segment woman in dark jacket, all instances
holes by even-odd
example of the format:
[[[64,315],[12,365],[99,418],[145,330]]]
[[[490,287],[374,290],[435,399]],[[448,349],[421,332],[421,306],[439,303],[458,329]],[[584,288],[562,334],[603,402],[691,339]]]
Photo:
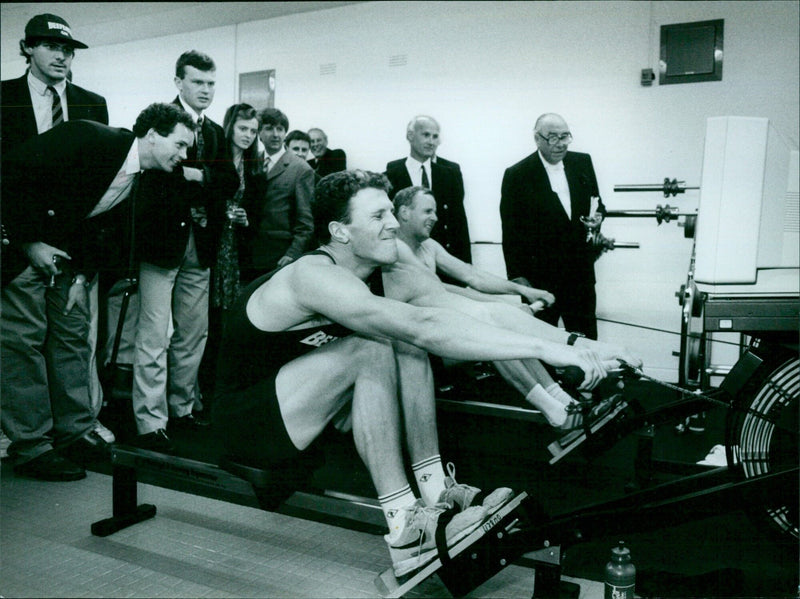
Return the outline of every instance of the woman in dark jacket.
[[[218,168],[235,170],[240,184],[233,195],[225,198],[225,215],[221,220],[223,224],[220,233],[217,259],[212,271],[212,306],[224,311],[230,308],[237,297],[241,288],[260,273],[253,273],[250,259],[249,240],[252,235],[251,223],[257,222],[253,215],[254,200],[263,192],[264,181],[263,172],[263,157],[259,155],[256,141],[260,124],[256,109],[248,104],[235,104],[226,111],[223,123],[226,145],[226,159]]]
[[[211,167],[215,172],[212,178],[214,188],[210,195],[214,198],[213,213],[209,215],[209,225],[219,228],[215,232],[218,242],[216,259],[211,270],[211,300],[209,304],[209,325],[207,342],[200,374],[200,385],[206,407],[210,404],[215,375],[218,350],[228,311],[232,306],[243,287],[259,273],[253,273],[249,239],[253,238],[251,224],[257,222],[253,213],[254,199],[263,195],[265,180],[263,173],[263,156],[259,155],[256,141],[260,124],[256,109],[243,103],[231,106],[226,112],[223,122],[225,145],[222,159]]]

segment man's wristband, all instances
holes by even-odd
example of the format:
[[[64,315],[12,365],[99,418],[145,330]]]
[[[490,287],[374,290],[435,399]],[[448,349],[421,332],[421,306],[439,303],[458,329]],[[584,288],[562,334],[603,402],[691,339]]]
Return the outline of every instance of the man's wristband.
[[[585,335],[581,333],[577,332],[571,332],[569,336],[567,341],[567,345],[572,346],[574,345],[578,338],[586,337],[585,336]]]

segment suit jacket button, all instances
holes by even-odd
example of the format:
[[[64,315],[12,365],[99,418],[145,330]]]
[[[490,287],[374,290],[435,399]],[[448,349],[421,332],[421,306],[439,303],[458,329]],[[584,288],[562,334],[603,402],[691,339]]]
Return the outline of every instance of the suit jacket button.
[[[185,222],[181,222],[180,225],[181,227],[185,227],[186,225],[186,223]]]
[[[444,204],[443,207],[443,209],[446,209],[444,210],[448,209],[448,205],[446,204]]]
[[[55,213],[52,209],[47,211],[47,215],[52,217],[53,215],[54,217]]]
[[[10,244],[10,240],[6,238],[2,239],[2,244],[7,246],[8,245]]]

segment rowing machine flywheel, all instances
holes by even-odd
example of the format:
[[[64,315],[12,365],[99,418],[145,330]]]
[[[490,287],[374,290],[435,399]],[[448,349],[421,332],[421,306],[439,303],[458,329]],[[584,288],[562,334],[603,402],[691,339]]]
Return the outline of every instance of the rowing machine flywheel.
[[[729,411],[726,434],[726,444],[728,464],[733,464],[745,478],[749,479],[795,467],[798,463],[798,399],[800,395],[800,372],[796,350],[793,354],[783,351],[768,350],[764,353],[764,361],[748,382],[737,395],[735,408]],[[789,535],[798,540],[798,488],[795,483],[778,496],[764,498],[762,505],[752,505],[748,511],[758,522],[766,525],[781,536]]]

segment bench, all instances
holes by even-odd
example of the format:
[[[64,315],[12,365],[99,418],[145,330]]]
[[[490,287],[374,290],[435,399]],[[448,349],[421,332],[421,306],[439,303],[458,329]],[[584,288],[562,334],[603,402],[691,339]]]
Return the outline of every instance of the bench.
[[[156,515],[156,505],[138,503],[138,483],[143,482],[244,505],[369,532],[385,532],[385,519],[377,500],[302,485],[301,490],[295,492],[295,481],[287,481],[283,472],[278,480],[272,472],[252,467],[223,457],[219,466],[186,458],[154,452],[125,445],[113,445],[111,451],[112,477],[112,517],[94,522],[91,526],[92,535],[104,537]]]

